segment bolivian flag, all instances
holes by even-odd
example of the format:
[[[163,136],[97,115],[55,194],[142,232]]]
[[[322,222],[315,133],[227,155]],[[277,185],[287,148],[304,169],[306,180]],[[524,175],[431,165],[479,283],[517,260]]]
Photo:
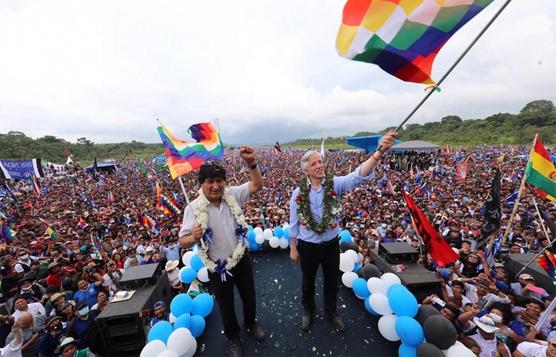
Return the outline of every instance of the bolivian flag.
[[[539,138],[537,137],[534,143],[534,148],[526,168],[525,170],[526,182],[534,186],[544,193],[546,198],[553,200],[556,200],[556,169],[548,153]]]
[[[46,231],[45,234],[48,235],[51,240],[57,240],[57,233],[49,226]]]

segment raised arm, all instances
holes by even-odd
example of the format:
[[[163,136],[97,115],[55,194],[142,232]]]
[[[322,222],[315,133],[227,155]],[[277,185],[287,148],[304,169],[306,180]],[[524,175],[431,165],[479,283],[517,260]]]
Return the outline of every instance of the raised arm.
[[[398,137],[398,133],[394,131],[390,131],[384,135],[381,140],[379,146],[381,147],[379,151],[374,152],[367,160],[362,163],[360,172],[361,176],[368,176],[376,166],[382,158],[384,153],[393,145]]]
[[[263,181],[261,173],[256,161],[255,152],[253,148],[245,146],[240,147],[240,155],[247,165],[249,172],[250,179],[249,182],[249,193],[252,194],[262,189],[263,187]]]

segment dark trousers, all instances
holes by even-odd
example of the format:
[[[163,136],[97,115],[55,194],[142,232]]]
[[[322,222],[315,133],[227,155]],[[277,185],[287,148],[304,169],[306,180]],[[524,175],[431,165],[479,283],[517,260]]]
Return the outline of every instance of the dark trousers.
[[[235,267],[230,271],[234,276],[226,275],[226,281],[222,281],[220,275],[216,273],[209,273],[210,283],[208,287],[211,293],[215,295],[222,319],[224,327],[224,332],[227,338],[231,340],[238,339],[240,334],[240,326],[236,317],[234,301],[234,285],[238,286],[237,287],[242,301],[243,309],[244,322],[246,326],[250,326],[255,322],[256,314],[256,302],[254,278],[249,254],[247,251]]]
[[[334,240],[320,244],[309,243],[302,240],[298,240],[298,249],[300,256],[300,263],[302,271],[302,303],[305,309],[313,311],[315,308],[314,294],[315,296],[315,281],[316,275],[319,265],[322,265],[324,284],[324,306],[326,313],[336,313],[336,302],[338,287],[339,265],[339,245],[337,237]]]

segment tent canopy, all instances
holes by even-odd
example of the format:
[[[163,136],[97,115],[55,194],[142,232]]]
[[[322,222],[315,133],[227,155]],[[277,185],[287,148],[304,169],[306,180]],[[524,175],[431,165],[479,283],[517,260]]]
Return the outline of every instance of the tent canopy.
[[[381,135],[374,135],[372,136],[352,137],[347,139],[347,144],[364,150],[368,153],[376,151],[382,137]],[[400,143],[400,141],[396,139],[396,143]]]
[[[115,170],[116,166],[117,165],[113,162],[99,162],[98,164],[97,162],[97,167],[98,171],[105,172],[111,172]],[[87,171],[92,171],[93,169],[93,165],[90,165],[84,168]]]
[[[440,146],[424,141],[418,140],[413,141],[408,141],[397,144],[391,147],[391,150],[396,152],[411,151],[418,151],[416,152],[429,151],[440,150],[441,148]]]

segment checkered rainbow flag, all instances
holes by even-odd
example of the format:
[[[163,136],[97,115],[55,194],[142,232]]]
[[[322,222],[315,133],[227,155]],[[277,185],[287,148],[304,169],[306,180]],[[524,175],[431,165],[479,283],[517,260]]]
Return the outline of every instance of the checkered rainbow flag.
[[[349,59],[375,64],[390,74],[404,81],[426,84],[434,84],[431,75],[432,66],[436,55],[453,34],[491,3],[494,0],[348,0],[343,11],[343,17],[337,37],[336,47],[339,54]]]

